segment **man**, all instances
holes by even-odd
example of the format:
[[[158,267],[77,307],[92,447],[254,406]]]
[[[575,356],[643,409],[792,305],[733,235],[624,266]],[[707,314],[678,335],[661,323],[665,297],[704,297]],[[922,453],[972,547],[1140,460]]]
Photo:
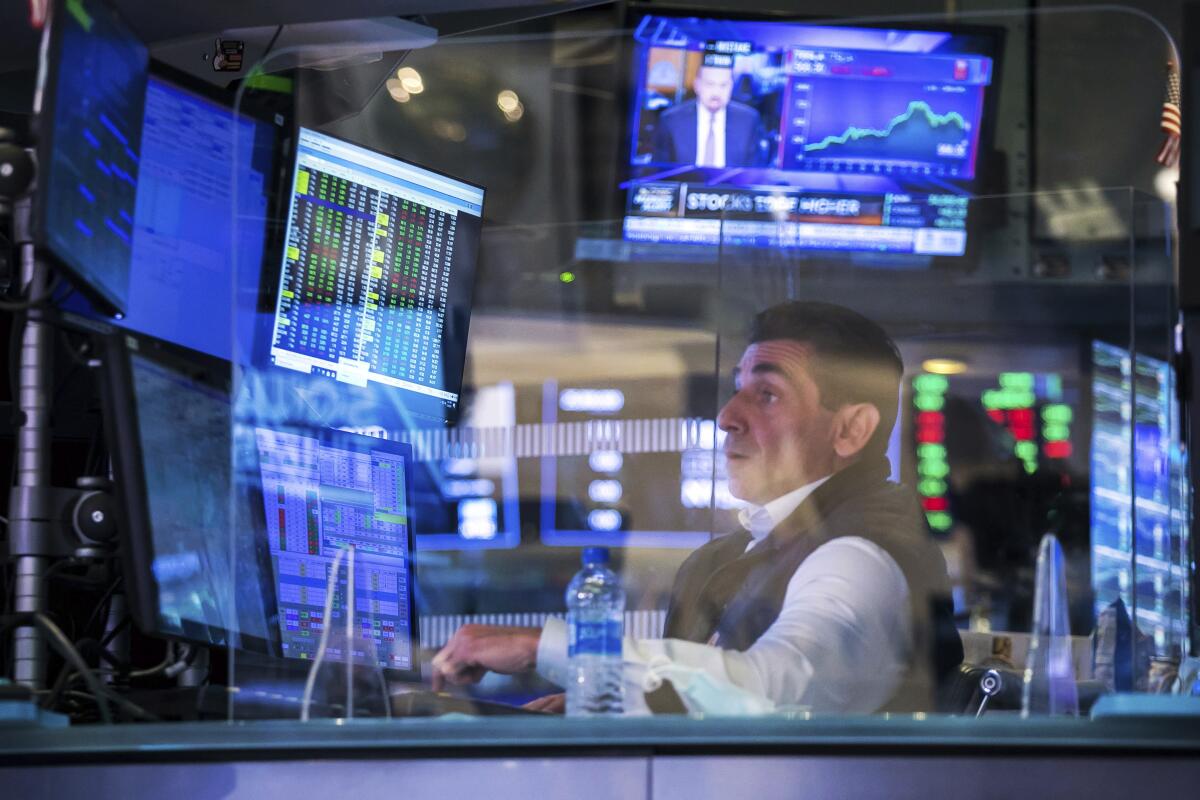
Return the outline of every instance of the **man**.
[[[731,101],[733,82],[732,71],[727,67],[701,66],[693,80],[694,99],[664,111],[659,118],[654,135],[654,162],[664,164],[691,164],[716,168],[757,166],[760,162],[761,120],[758,112],[749,106]]]
[[[888,481],[887,441],[896,419],[902,363],[894,344],[879,326],[851,310],[824,303],[794,302],[774,306],[755,317],[749,344],[735,371],[735,393],[718,416],[732,495],[749,502],[741,531],[703,545],[684,562],[676,576],[663,641],[625,641],[624,658],[630,664],[666,658],[785,705],[803,705],[817,711],[933,710],[937,685],[962,659],[962,648],[948,608],[949,584],[945,563],[927,528],[921,508],[909,490]],[[476,682],[488,669],[509,673],[533,668],[560,684],[567,666],[564,624],[554,619],[542,629],[464,627],[434,659],[435,684]]]

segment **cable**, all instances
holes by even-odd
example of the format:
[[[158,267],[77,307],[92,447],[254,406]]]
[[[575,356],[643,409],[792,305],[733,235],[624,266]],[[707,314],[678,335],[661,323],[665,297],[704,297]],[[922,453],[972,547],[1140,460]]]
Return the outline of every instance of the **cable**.
[[[103,722],[110,725],[113,721],[111,711],[108,705],[109,695],[83,659],[79,652],[56,624],[40,612],[25,612],[6,616],[3,625],[4,632],[14,626],[34,624],[45,632],[52,645],[66,661],[70,662],[83,677],[88,686],[97,697],[97,705]],[[107,702],[100,702],[98,698],[104,698]]]
[[[331,569],[328,577],[321,632],[317,651],[312,664],[309,669],[302,698],[301,721],[309,722],[309,709],[311,704],[317,673],[324,658],[328,642],[330,627],[329,622],[332,610],[333,597],[337,580],[337,572],[346,549],[339,549],[335,555]]]
[[[151,677],[165,672],[174,664],[176,659],[175,648],[173,643],[169,641],[166,644],[166,651],[163,661],[153,667],[139,670],[131,670],[128,674],[129,679]]]
[[[346,645],[346,714],[347,718],[353,718],[353,703],[354,697],[353,674],[354,639],[355,587],[354,565],[355,555],[355,545],[349,544],[348,567],[347,614],[345,627]]]
[[[6,300],[0,299],[0,310],[11,312],[20,312],[29,310],[41,305],[52,299],[54,293],[57,289],[61,278],[56,273],[51,279],[49,285],[36,297],[18,300]]]
[[[159,717],[147,711],[140,706],[128,700],[110,692],[105,692],[103,696],[108,701],[127,713],[133,718],[149,722],[162,721]],[[66,692],[67,696],[88,699],[100,705],[97,697],[87,693],[73,690]]]

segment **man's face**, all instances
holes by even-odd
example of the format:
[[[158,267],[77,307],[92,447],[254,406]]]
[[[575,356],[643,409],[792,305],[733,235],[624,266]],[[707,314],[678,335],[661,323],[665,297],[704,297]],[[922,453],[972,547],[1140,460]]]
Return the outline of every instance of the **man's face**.
[[[717,67],[701,67],[697,73],[693,86],[698,102],[704,106],[711,112],[716,113],[725,107],[730,101],[733,85],[731,70]]]
[[[837,455],[834,449],[834,412],[821,406],[818,387],[811,377],[813,350],[799,341],[778,339],[751,344],[745,351],[735,371],[735,393],[718,414],[718,426],[727,433],[724,445],[731,492],[735,497],[760,505],[834,472],[837,464]]]

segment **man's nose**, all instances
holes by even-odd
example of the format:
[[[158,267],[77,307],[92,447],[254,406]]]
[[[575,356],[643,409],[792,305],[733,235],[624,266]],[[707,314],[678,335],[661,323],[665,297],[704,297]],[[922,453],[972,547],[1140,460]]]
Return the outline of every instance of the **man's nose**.
[[[735,393],[721,409],[717,416],[717,424],[719,428],[727,433],[731,433],[736,434],[744,431],[744,422],[739,409],[739,395]]]

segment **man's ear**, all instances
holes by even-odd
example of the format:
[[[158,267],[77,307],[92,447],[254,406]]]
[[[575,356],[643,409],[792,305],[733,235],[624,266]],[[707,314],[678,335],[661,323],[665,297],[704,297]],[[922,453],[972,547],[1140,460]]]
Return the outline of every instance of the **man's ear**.
[[[868,443],[879,426],[881,417],[877,408],[871,403],[844,404],[836,413],[834,435],[834,450],[840,458],[847,459],[856,457]]]

